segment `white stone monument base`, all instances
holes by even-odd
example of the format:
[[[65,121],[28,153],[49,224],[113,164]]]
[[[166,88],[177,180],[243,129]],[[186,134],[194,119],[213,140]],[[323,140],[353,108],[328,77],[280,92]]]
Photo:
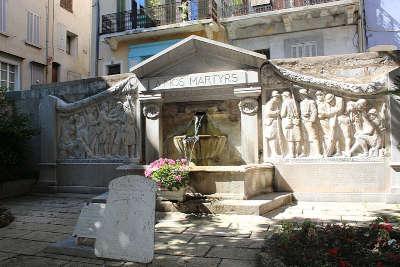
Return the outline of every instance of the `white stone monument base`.
[[[231,166],[193,166],[190,170],[190,184],[197,192],[207,196],[225,199],[249,199],[255,196],[267,193],[273,192],[273,173],[274,167],[269,164],[255,164],[253,165]]]
[[[299,200],[304,201],[339,201],[343,202],[366,201],[370,202],[373,201],[385,202],[385,194],[389,191],[390,183],[390,170],[385,162],[357,162],[353,161],[349,162],[294,162],[285,162],[275,163],[275,181],[276,191],[285,191],[294,192],[295,197]]]

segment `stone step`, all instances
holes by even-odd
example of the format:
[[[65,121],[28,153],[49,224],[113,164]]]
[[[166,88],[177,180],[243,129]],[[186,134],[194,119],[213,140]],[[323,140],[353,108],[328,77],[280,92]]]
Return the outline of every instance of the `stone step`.
[[[252,215],[261,215],[278,208],[291,203],[293,198],[292,193],[286,192],[275,192],[273,193],[264,194],[247,200],[225,199],[218,200],[214,199],[203,199],[189,200],[182,203],[176,203],[168,201],[157,201],[157,211],[166,212],[200,213],[225,214]]]
[[[176,202],[157,200],[156,206],[156,210],[162,212],[172,212],[195,213],[232,214],[245,215],[262,215],[268,212],[283,206],[289,204],[293,201],[293,193],[287,192],[274,192],[257,196],[247,200],[227,199],[215,199],[215,195],[210,198],[188,200],[182,203]],[[106,203],[108,193],[105,193],[92,199],[92,203]]]

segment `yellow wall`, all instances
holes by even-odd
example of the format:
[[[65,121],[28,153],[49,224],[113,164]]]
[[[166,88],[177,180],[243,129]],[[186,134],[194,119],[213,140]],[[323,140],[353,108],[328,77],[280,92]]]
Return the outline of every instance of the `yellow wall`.
[[[18,64],[19,68],[19,89],[29,89],[32,83],[31,78],[31,61],[45,65],[49,63],[48,68],[43,68],[48,71],[47,78],[47,82],[51,82],[51,64],[53,60],[61,64],[60,73],[60,81],[66,81],[68,76],[68,71],[73,71],[83,77],[87,77],[90,71],[89,66],[91,45],[91,0],[73,0],[73,13],[67,11],[60,7],[60,0],[7,0],[7,30],[5,34],[0,34],[0,61],[4,61],[13,64]],[[57,23],[64,23],[66,29],[78,35],[78,52],[76,56],[67,55],[64,51],[58,51],[58,42],[59,34],[57,31]],[[24,41],[27,39],[27,11],[29,10],[40,16],[39,27],[40,42],[38,47],[31,46]],[[46,26],[48,21],[48,32]]]

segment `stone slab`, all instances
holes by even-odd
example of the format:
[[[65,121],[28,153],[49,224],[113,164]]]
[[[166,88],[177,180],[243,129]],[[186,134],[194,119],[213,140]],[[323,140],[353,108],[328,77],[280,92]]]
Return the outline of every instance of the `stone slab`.
[[[106,205],[98,203],[87,203],[82,209],[77,223],[74,230],[73,235],[77,237],[96,238],[97,234],[97,231],[101,225],[104,215]]]
[[[34,255],[38,253],[44,249],[48,246],[48,243],[28,240],[18,239],[6,238],[1,240],[0,245],[0,252],[9,252],[19,254]]]
[[[308,192],[294,192],[293,194],[294,198],[298,201],[313,202],[363,202],[384,203],[387,199],[387,194],[383,193],[330,193]]]
[[[389,173],[385,162],[373,161],[369,162],[349,161],[345,161],[327,162],[325,158],[318,162],[303,162],[294,160],[286,162],[279,162],[275,163],[275,186],[276,191],[329,193],[383,193],[387,191],[389,186]]]
[[[259,249],[238,248],[229,247],[214,247],[207,253],[206,257],[215,257],[227,259],[251,260],[252,260],[256,259],[258,254],[261,250]]]
[[[109,194],[107,201],[103,222],[98,230],[95,246],[95,254],[99,257],[125,260],[143,263],[148,263],[152,261],[154,254],[154,235],[155,213],[156,186],[154,182],[142,176],[136,176],[132,175],[120,177],[112,181],[109,186]]]
[[[20,255],[19,255],[17,256],[9,259],[2,262],[0,266],[20,266],[39,267],[48,266],[55,267],[59,267],[64,266],[69,262],[63,260],[40,257]]]
[[[96,255],[94,253],[94,248],[92,247],[77,245],[75,239],[71,237],[71,238],[66,239],[58,242],[54,244],[51,244],[43,250],[44,253],[53,254],[65,255],[70,256],[87,258],[96,259]]]
[[[219,265],[217,266],[222,267],[255,267],[259,266],[257,263],[257,261],[241,260],[223,259]]]

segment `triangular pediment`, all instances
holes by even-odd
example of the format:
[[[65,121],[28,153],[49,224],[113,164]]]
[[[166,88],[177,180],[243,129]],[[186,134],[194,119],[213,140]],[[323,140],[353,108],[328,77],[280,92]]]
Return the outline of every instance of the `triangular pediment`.
[[[265,62],[266,58],[264,55],[251,51],[201,37],[193,35],[187,38],[151,57],[132,68],[131,72],[135,73],[139,79],[164,76],[174,76],[195,73],[214,72],[218,71],[235,70],[243,69],[244,70],[258,70],[261,65]]]

